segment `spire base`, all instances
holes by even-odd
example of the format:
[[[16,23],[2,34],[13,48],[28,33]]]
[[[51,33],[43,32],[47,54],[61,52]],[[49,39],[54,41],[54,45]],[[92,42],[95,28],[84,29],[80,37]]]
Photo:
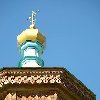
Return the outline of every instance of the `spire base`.
[[[21,59],[18,66],[19,68],[24,67],[43,67],[44,66],[44,62],[41,58],[34,56],[35,57],[31,56],[26,56],[28,57],[23,57],[25,58]]]
[[[30,24],[30,29],[35,29],[35,25],[33,23],[31,26]]]
[[[40,57],[43,52],[44,48],[44,46],[38,42],[37,41],[33,41],[29,40],[31,41],[26,41],[20,45],[19,46],[20,53],[21,53],[23,58],[19,61],[19,63],[18,67],[43,67],[44,66],[44,62]]]

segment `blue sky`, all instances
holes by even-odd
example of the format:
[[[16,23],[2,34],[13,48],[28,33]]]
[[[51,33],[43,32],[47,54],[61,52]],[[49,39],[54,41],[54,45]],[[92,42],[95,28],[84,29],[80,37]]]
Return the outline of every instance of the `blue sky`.
[[[0,57],[0,64],[1,68],[4,67],[9,67],[18,66],[18,62],[21,58],[21,56],[19,53],[17,46],[17,35],[21,33],[24,30],[29,27],[30,23],[27,19],[31,14],[32,9],[33,10],[40,10],[36,18],[36,27],[45,35],[47,40],[46,43],[46,49],[42,57],[45,63],[46,68],[47,66],[51,67],[58,66],[64,67],[67,69],[73,74],[80,80],[90,89],[97,95],[97,100],[100,100],[100,0],[0,0]]]

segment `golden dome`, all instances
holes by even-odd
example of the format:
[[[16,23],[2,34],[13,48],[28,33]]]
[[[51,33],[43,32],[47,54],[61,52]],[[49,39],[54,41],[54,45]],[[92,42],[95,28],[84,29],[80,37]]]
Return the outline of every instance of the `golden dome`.
[[[26,31],[24,31],[19,35],[17,37],[18,44],[21,44],[27,40],[30,40],[37,41],[43,45],[45,44],[46,39],[44,35],[40,33],[38,29],[35,29],[33,25],[30,25],[30,28],[25,30]]]

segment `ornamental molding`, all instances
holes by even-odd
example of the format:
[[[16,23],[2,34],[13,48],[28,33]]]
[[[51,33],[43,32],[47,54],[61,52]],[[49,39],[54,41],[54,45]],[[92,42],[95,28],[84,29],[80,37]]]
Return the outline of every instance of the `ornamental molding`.
[[[44,96],[46,95],[38,96],[39,95],[31,96],[32,95],[28,96],[29,97],[22,95],[24,96],[17,96],[15,92],[14,94],[9,93],[5,98],[4,100],[57,100],[57,98],[58,98],[56,93],[52,95]]]
[[[66,69],[62,68],[20,68],[22,69],[18,68],[3,68],[0,72],[0,89],[1,89],[8,84],[20,84],[18,85],[23,84],[55,84],[55,83],[59,85],[59,89],[61,85],[62,86],[64,90],[68,90],[69,92],[70,93],[76,96],[77,97],[81,98],[83,100],[95,100],[95,94],[91,91],[81,82],[74,76],[68,71]]]

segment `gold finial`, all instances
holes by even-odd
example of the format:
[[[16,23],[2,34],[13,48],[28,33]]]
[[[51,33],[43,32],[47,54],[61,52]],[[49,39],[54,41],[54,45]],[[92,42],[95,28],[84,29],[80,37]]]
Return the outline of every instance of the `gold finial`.
[[[32,11],[32,13],[31,17],[28,18],[32,20],[30,21],[31,23],[30,28],[33,28],[35,24],[36,19],[35,18],[35,17],[37,13],[38,12],[40,11],[38,10],[39,11],[34,12],[36,11]]]

